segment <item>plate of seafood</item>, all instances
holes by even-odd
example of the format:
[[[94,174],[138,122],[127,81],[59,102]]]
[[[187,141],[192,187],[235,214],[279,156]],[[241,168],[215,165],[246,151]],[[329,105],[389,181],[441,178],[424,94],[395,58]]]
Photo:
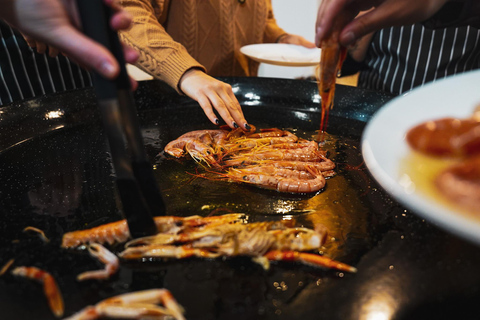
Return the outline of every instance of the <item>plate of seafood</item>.
[[[365,129],[362,139],[362,151],[367,166],[374,177],[382,186],[400,202],[424,218],[457,235],[480,245],[480,121],[478,85],[480,78],[480,72],[475,71],[460,75],[446,78],[424,86],[391,101],[376,113]]]
[[[273,44],[256,44],[244,46],[239,51],[252,59],[259,62],[264,63],[283,66],[314,66],[319,64],[321,48],[307,48],[302,46],[287,44],[281,44],[275,43]]]

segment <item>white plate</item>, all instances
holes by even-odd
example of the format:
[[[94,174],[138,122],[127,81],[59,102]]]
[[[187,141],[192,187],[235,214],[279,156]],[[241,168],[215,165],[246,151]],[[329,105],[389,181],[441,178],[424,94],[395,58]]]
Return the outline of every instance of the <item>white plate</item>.
[[[393,196],[401,203],[426,219],[449,231],[476,243],[480,245],[480,217],[467,214],[460,209],[448,206],[420,191],[415,190],[415,186],[410,183],[409,178],[402,170],[402,163],[411,150],[407,144],[405,138],[406,133],[411,127],[427,120],[432,120],[444,117],[453,117],[466,118],[472,115],[473,110],[480,102],[480,71],[474,71],[443,79],[416,89],[405,95],[394,99],[381,108],[368,123],[362,138],[362,151],[367,166],[376,180]]]
[[[130,76],[135,80],[137,81],[141,81],[152,80],[153,78],[154,77],[135,66],[130,64],[126,64],[127,71]]]
[[[302,46],[287,44],[276,44],[256,44],[244,46],[240,49],[241,52],[256,61],[269,64],[284,66],[314,66],[319,64],[320,58],[320,48],[307,48]]]

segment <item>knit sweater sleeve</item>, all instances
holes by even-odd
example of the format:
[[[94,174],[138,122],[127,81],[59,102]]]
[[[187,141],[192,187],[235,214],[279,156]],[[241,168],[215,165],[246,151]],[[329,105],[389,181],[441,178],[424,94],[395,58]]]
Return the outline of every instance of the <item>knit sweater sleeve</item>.
[[[205,68],[192,57],[188,53],[184,46],[172,39],[167,33],[164,28],[159,22],[157,18],[161,13],[156,12],[151,4],[150,0],[121,0],[120,3],[133,17],[133,25],[127,30],[120,32],[121,39],[128,45],[139,51],[139,58],[136,64],[139,68],[147,72],[156,78],[164,81],[180,93],[179,82],[184,73],[193,68],[198,68],[205,71]],[[158,8],[163,8],[163,0],[157,0]]]
[[[280,36],[286,34],[286,33],[283,29],[278,26],[276,20],[274,16],[271,0],[267,0],[268,12],[263,42],[266,43],[272,43],[277,42]]]

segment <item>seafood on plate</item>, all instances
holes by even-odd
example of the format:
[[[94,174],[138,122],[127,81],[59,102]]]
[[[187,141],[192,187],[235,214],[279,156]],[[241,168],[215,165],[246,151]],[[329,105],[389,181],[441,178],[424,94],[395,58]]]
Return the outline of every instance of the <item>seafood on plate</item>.
[[[54,315],[58,318],[62,317],[64,313],[64,304],[61,292],[53,276],[48,272],[33,266],[20,266],[15,268],[10,272],[15,276],[23,277],[34,280],[43,284],[44,293],[48,301],[49,306]]]
[[[476,156],[449,167],[442,171],[437,177],[435,181],[436,186],[441,193],[448,199],[469,210],[475,212],[479,212],[480,208],[480,156]]]
[[[471,212],[480,213],[480,106],[477,109],[470,118],[444,118],[423,122],[411,128],[406,135],[406,140],[412,149],[421,154],[443,161],[449,161],[447,167],[437,174],[435,178],[432,182],[443,197],[447,199],[453,204],[455,204]]]
[[[140,291],[123,294],[106,299],[93,306],[88,306],[82,310],[64,320],[93,320],[101,318],[138,319],[161,319],[172,318],[177,320],[181,320],[185,319],[183,315],[184,311],[182,306],[176,301],[170,291],[163,289],[151,289]]]
[[[420,124],[412,128],[407,132],[406,139],[410,146],[415,150],[421,153],[437,157],[463,158],[475,155],[480,153],[480,120],[472,118],[462,119],[449,117],[435,120],[427,121]]]
[[[325,241],[327,232],[324,226],[320,224],[316,224],[313,229],[293,226],[294,222],[290,221],[275,221],[248,223],[245,214],[228,214],[202,218],[198,216],[184,217],[161,217],[168,221],[176,221],[169,225],[158,229],[158,234],[133,240],[126,243],[124,250],[117,255],[124,260],[151,258],[174,258],[178,259],[191,257],[210,258],[241,256],[248,256],[268,270],[270,260],[296,261],[301,263],[318,267],[332,268],[349,272],[356,272],[356,268],[312,252],[320,249]],[[63,247],[71,248],[99,240],[96,229],[106,228],[104,226],[91,229],[71,232],[64,235]],[[90,234],[91,238],[86,238],[85,234]],[[115,226],[109,223],[109,227]],[[73,239],[79,237],[78,241]]]
[[[164,150],[167,154],[176,157],[181,157],[188,154],[196,161],[202,163],[207,168],[205,173],[198,174],[197,176],[210,179],[252,184],[259,187],[290,193],[311,193],[321,191],[325,186],[326,182],[325,178],[333,176],[335,166],[334,162],[327,158],[324,151],[320,149],[318,143],[300,138],[288,131],[276,128],[264,129],[256,133],[254,128],[251,132],[245,132],[239,128],[234,130],[196,130],[185,134],[167,144]]]

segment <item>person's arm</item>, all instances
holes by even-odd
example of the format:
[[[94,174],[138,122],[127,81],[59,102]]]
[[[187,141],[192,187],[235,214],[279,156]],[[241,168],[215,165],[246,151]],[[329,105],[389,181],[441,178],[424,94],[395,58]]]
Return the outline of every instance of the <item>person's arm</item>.
[[[309,48],[315,48],[315,44],[301,36],[287,33],[281,28],[277,24],[276,20],[274,16],[271,0],[267,0],[268,9],[268,13],[265,31],[263,39],[264,43],[273,43],[271,42],[291,44],[303,46]]]
[[[181,94],[179,83],[181,78],[186,71],[190,69],[195,68],[205,71],[204,67],[189,55],[184,46],[172,39],[158,21],[154,8],[149,0],[119,0],[122,7],[133,16],[133,25],[127,30],[120,32],[120,37],[124,42],[138,51],[140,55],[136,65],[155,77],[165,82]]]
[[[265,30],[264,32],[263,43],[272,43],[279,42],[280,39],[281,41],[281,37],[284,37],[289,34],[279,27],[276,21],[273,11],[271,0],[266,0],[268,8],[268,12]]]
[[[77,27],[78,18],[75,8],[75,0],[0,0],[0,18],[19,30],[27,36],[58,49],[86,68],[93,69],[109,79],[117,76],[119,72],[119,66],[113,55],[104,47],[81,33]],[[129,27],[131,21],[130,16],[120,9],[113,0],[103,0],[116,11],[110,22],[112,27],[116,30]],[[138,56],[133,50],[127,48],[125,52],[125,58],[127,62],[134,62]]]
[[[231,86],[207,75],[205,68],[192,57],[188,53],[184,46],[172,39],[157,19],[162,14],[155,11],[149,0],[121,0],[121,4],[133,17],[134,22],[131,28],[120,33],[121,39],[139,52],[140,56],[136,65],[150,74],[168,84],[180,93],[185,94],[198,102],[212,123],[219,125],[219,121],[213,110],[214,108],[227,124],[232,128],[239,126],[248,131],[250,127],[245,119],[239,103],[233,93]]]
[[[331,31],[334,22],[340,16],[346,17],[347,24],[341,26],[340,43],[345,46],[349,46],[365,35],[383,28],[400,25],[409,24],[426,20],[435,14],[448,0],[403,0],[401,1],[395,0],[323,0],[318,10],[316,26],[316,43],[318,47],[321,42]],[[375,8],[365,14],[355,18],[360,11],[364,11]]]
[[[443,6],[436,14],[421,23],[427,28],[435,29],[440,28],[455,27],[469,25],[478,28],[480,27],[480,1],[476,0],[451,0]]]

